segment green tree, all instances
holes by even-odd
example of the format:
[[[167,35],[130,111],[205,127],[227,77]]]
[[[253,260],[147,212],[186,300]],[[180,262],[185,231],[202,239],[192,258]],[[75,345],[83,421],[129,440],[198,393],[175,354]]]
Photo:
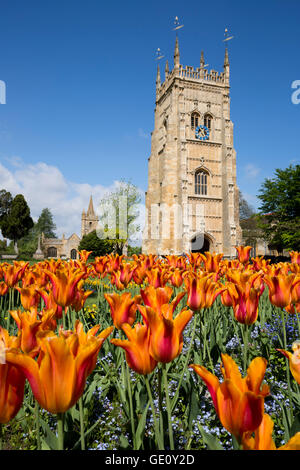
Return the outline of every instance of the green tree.
[[[20,194],[15,196],[7,213],[3,217],[1,223],[1,229],[3,237],[7,238],[16,242],[23,237],[28,234],[29,230],[35,225],[30,215],[30,210],[27,204],[23,195]]]
[[[244,220],[248,219],[254,215],[256,213],[255,212],[253,208],[247,201],[244,197],[241,191],[239,191],[239,214],[240,220]]]
[[[280,251],[284,249],[291,250],[300,250],[300,164],[295,166],[291,165],[284,170],[280,169],[275,169],[275,177],[272,179],[265,179],[258,196],[262,203],[259,209],[259,225],[269,243],[269,246],[273,247]]]
[[[36,231],[40,234],[43,232],[46,238],[57,238],[55,231],[56,230],[56,226],[53,220],[53,216],[51,212],[48,208],[44,208],[41,213],[37,222],[35,226]]]
[[[111,245],[111,250],[121,255],[125,243],[133,239],[140,230],[140,225],[136,222],[139,215],[138,206],[141,202],[141,194],[137,187],[133,184],[122,180],[116,189],[103,197],[99,204],[100,212],[100,223],[101,227],[97,231],[99,236],[107,239],[107,240]]]
[[[0,190],[0,229],[1,227],[1,222],[5,216],[9,213],[12,203],[13,199],[11,193],[5,190],[5,189],[1,189],[3,190]]]
[[[96,230],[95,230],[84,236],[80,242],[78,249],[79,251],[83,250],[92,251],[92,255],[93,257],[98,256],[103,256],[108,253],[112,252],[111,244],[106,240],[98,237]]]

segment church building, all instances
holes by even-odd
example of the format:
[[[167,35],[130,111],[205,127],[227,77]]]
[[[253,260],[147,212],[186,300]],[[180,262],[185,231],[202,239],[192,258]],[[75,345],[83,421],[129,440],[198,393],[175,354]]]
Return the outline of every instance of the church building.
[[[235,246],[240,245],[242,241],[242,235],[239,223],[239,192],[236,183],[236,153],[233,146],[233,124],[230,118],[230,65],[227,47],[225,51],[223,71],[207,70],[202,51],[199,67],[181,66],[178,37],[176,37],[174,57],[174,67],[171,71],[166,61],[163,82],[159,64],[157,68],[156,85],[156,98],[154,118],[154,127],[151,140],[151,153],[148,159],[148,188],[146,194],[146,223],[143,235],[142,253],[163,255],[178,254],[193,251],[207,251],[221,253],[226,257],[236,257]]]
[[[87,212],[83,211],[81,217],[81,239],[75,232],[69,237],[65,239],[64,233],[61,239],[55,238],[45,238],[43,233],[41,239],[41,256],[38,258],[42,259],[42,257],[49,258],[60,258],[75,259],[79,257],[77,252],[79,244],[83,236],[86,235],[94,230],[96,230],[99,219],[95,213],[94,209],[92,196],[91,195]]]

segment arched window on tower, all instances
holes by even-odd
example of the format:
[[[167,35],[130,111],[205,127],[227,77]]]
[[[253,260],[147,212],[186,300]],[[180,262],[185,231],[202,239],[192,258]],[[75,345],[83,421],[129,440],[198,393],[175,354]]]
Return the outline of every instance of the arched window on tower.
[[[200,122],[200,115],[198,113],[194,112],[193,114],[192,112],[191,119],[191,127],[192,129],[196,129],[198,126]]]
[[[201,170],[196,171],[195,176],[195,194],[200,195],[207,195],[208,178],[208,174],[205,170],[199,169]]]
[[[209,114],[205,114],[204,119],[204,126],[206,126],[210,131],[212,127],[212,116]]]

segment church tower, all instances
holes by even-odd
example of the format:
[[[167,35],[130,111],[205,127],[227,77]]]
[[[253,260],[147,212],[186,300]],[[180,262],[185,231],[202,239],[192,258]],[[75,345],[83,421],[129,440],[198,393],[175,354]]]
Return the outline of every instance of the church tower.
[[[96,230],[99,219],[95,213],[93,204],[92,195],[90,198],[88,209],[86,213],[83,209],[81,220],[81,238],[94,230]]]
[[[176,36],[174,59],[174,68],[170,72],[168,62],[165,68],[165,80],[161,83],[161,70],[157,67],[155,116],[151,142],[151,154],[148,160],[148,189],[146,193],[146,223],[143,235],[143,253],[164,255],[169,254],[179,254],[192,251],[207,251],[221,253],[226,257],[236,256],[235,246],[241,244],[241,230],[239,224],[239,200],[236,182],[236,153],[233,147],[233,124],[230,118],[230,100],[229,93],[230,67],[227,47],[225,53],[223,72],[211,71],[206,70],[203,51],[200,56],[200,67],[182,66],[180,62],[179,43]]]

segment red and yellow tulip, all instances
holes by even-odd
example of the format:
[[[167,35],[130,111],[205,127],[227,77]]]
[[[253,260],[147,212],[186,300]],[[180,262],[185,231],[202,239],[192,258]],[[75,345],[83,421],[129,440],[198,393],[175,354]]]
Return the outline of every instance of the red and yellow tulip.
[[[220,384],[218,377],[209,372],[204,366],[193,364],[189,366],[198,374],[207,386],[212,398],[215,409],[223,426],[240,442],[245,432],[252,432],[256,430],[262,422],[264,411],[264,399],[269,393],[269,388],[266,384],[262,385],[263,378],[266,370],[267,362],[264,358],[260,357],[254,359],[250,364],[245,378],[242,377],[237,365],[229,355],[221,354],[223,365],[220,369],[225,380]]]
[[[65,333],[61,329],[57,337],[54,332],[39,332],[39,341],[40,351],[37,360],[35,360],[27,354],[23,354],[20,350],[9,350],[6,355],[7,363],[16,367],[19,371],[25,375],[29,382],[35,397],[41,407],[52,413],[64,413],[76,403],[83,393],[87,377],[96,365],[97,356],[105,338],[111,333],[113,327],[110,327],[100,333],[98,337],[86,334],[84,338],[75,331]]]
[[[149,353],[150,339],[150,329],[145,325],[138,323],[132,329],[128,323],[123,323],[122,328],[128,339],[124,340],[114,338],[110,342],[116,346],[120,346],[125,350],[126,358],[129,367],[139,374],[146,375],[150,373],[155,369],[157,362]]]

